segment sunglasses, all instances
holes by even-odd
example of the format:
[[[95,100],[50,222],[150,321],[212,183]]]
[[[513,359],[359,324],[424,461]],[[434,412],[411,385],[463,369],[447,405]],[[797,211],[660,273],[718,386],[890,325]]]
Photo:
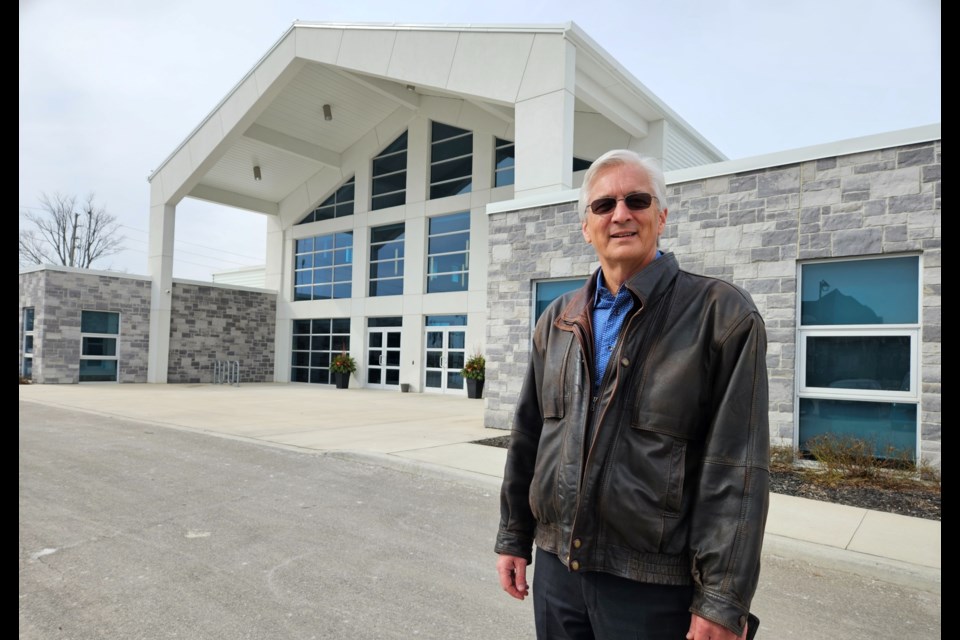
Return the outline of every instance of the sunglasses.
[[[611,213],[616,207],[618,201],[623,200],[629,210],[634,211],[644,210],[649,208],[656,197],[650,193],[640,192],[628,194],[621,198],[609,197],[597,198],[587,205],[593,214],[602,215]]]

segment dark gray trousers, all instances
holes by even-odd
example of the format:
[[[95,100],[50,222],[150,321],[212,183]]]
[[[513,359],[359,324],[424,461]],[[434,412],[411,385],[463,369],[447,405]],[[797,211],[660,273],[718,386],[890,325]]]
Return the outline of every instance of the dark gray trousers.
[[[683,640],[689,628],[691,617],[689,609],[693,594],[693,586],[668,586],[639,582],[604,573],[594,572],[570,572],[554,554],[537,549],[533,574],[533,602],[538,640]]]

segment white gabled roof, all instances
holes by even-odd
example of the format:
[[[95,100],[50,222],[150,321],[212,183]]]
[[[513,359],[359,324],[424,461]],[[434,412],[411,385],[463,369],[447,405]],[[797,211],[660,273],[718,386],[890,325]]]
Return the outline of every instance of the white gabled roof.
[[[604,121],[606,127],[623,132],[634,140],[646,138],[654,122],[658,123],[657,135],[670,137],[664,147],[682,149],[684,157],[672,163],[717,162],[725,157],[605,52],[576,25],[470,25],[358,24],[296,22],[170,156],[150,176],[153,204],[175,204],[187,196],[276,216],[283,202],[297,192],[309,192],[297,200],[312,206],[319,197],[352,173],[350,166],[369,158],[401,132],[426,99],[457,98],[484,112],[509,137],[513,134],[515,105],[557,85],[572,87],[577,115]],[[323,104],[332,105],[333,121],[323,120]],[[252,166],[262,166],[262,180],[253,180]]]

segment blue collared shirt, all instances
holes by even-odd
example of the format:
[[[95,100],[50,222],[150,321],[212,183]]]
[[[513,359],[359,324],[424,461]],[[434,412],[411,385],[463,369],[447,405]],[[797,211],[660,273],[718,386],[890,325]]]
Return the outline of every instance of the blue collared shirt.
[[[593,329],[595,346],[595,368],[594,391],[598,390],[611,356],[615,348],[624,321],[633,307],[634,301],[632,294],[627,287],[622,285],[615,295],[605,286],[601,270],[597,276],[597,283],[592,314]],[[655,258],[661,257],[662,253],[658,250]]]

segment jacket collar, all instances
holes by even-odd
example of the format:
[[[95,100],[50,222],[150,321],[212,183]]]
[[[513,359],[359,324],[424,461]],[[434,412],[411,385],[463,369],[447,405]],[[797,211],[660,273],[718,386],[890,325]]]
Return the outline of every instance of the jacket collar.
[[[624,283],[640,303],[641,308],[659,299],[669,287],[679,271],[679,265],[673,252],[663,254]],[[598,268],[560,313],[557,322],[572,323],[582,322],[588,318],[596,293],[597,276],[600,269]]]

